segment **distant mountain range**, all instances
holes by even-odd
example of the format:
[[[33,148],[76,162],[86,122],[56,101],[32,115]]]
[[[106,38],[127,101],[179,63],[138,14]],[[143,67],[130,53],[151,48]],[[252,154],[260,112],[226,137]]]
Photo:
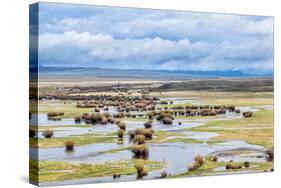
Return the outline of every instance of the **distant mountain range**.
[[[249,74],[242,73],[241,71],[179,71],[157,70],[138,70],[132,69],[134,70],[114,69],[107,69],[92,67],[39,67],[40,76],[45,77],[53,76],[64,77],[64,76],[69,77],[89,77],[112,78],[120,78],[143,79],[184,79],[201,78],[212,77],[210,78],[223,77],[260,77],[262,76],[271,78],[272,74],[261,75]],[[31,67],[30,71],[34,73],[38,70]]]

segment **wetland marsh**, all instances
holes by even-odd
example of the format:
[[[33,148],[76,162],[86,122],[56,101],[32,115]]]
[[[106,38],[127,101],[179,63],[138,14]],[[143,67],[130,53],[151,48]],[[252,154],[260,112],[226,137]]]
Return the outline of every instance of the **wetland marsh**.
[[[35,132],[30,138],[30,162],[31,166],[39,165],[39,172],[31,173],[31,181],[38,181],[42,185],[59,185],[79,183],[119,181],[126,181],[138,179],[146,179],[184,177],[199,175],[229,174],[236,173],[273,171],[273,160],[269,160],[269,152],[273,152],[273,93],[269,91],[242,91],[183,90],[167,91],[159,89],[166,83],[152,82],[123,83],[119,81],[117,89],[115,82],[110,82],[105,85],[101,83],[96,86],[79,86],[67,85],[63,87],[54,86],[50,81],[48,86],[44,85],[39,99],[31,102],[30,128]],[[142,176],[133,164],[144,163]],[[202,156],[204,163],[195,166],[195,159],[198,155]],[[245,113],[251,113],[251,117],[245,117]]]

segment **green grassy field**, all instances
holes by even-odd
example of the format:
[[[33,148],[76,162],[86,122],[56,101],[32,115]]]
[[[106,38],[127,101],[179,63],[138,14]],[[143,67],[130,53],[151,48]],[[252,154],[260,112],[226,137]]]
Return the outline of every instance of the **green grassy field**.
[[[41,182],[39,183],[48,182],[59,181],[80,179],[85,178],[90,178],[106,176],[113,176],[114,174],[127,175],[132,175],[137,173],[134,167],[134,163],[138,160],[124,160],[120,161],[108,162],[101,164],[75,164],[63,162],[42,160],[40,161],[30,160],[30,180],[34,182]],[[144,163],[144,167],[147,172],[160,169],[166,166],[166,161],[155,161],[145,160]]]
[[[117,140],[117,136],[104,135],[98,134],[87,134],[85,135],[74,136],[55,138],[30,138],[30,147],[38,148],[36,147],[43,148],[60,147],[64,147],[66,141],[72,141],[74,142],[76,146],[88,144],[99,143],[117,143],[118,139]]]
[[[66,118],[73,118],[77,117],[82,116],[83,113],[93,112],[93,108],[89,109],[90,108],[78,108],[77,109],[76,104],[78,101],[72,101],[66,100],[64,101],[53,102],[47,101],[40,101],[38,104],[39,107],[38,112],[40,114],[46,114],[50,112],[64,112],[64,114],[63,116],[59,116],[57,117]],[[34,101],[33,104],[31,106],[31,113],[37,113],[37,109],[34,107],[37,105]]]
[[[55,138],[30,138],[30,147],[38,148],[64,147],[66,141],[74,141],[74,142],[76,146],[89,144],[108,143],[119,143],[117,136],[117,135],[114,131],[113,133],[103,134],[89,134],[72,136]],[[194,143],[202,143],[199,141],[194,139],[188,138],[182,138],[183,134],[173,132],[161,131],[156,131],[154,135],[152,140],[147,140],[147,143],[158,143],[173,142]],[[127,133],[124,135],[127,136]]]
[[[273,110],[262,110],[264,111],[255,112],[253,118],[246,118],[234,120],[224,120],[210,121],[205,125],[188,129],[185,130],[208,132],[215,132],[220,134],[212,139],[212,141],[238,140],[243,140],[249,143],[254,144],[262,145],[267,148],[271,148],[273,145],[273,136],[274,132],[273,127]]]

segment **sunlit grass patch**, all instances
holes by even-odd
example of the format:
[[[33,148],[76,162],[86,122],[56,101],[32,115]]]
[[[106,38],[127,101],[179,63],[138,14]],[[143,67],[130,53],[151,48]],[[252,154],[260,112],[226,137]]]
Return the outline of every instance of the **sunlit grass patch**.
[[[93,110],[94,109],[81,108],[77,108],[75,103],[79,101],[62,100],[60,101],[53,102],[51,101],[39,101],[38,106],[38,113],[40,114],[44,114],[52,112],[62,112],[65,114],[61,116],[58,117],[65,118],[74,118],[80,116],[82,116],[83,113],[92,112]],[[37,109],[35,108],[31,108],[34,109],[30,112],[34,113],[37,112]],[[30,105],[33,106],[37,104],[35,103]]]
[[[218,120],[210,121],[205,125],[188,129],[187,130],[197,131],[210,132],[216,132],[220,134],[210,140],[212,141],[236,140],[243,140],[249,143],[254,144],[262,145],[268,148],[273,146],[273,110],[262,110],[264,111],[255,112],[253,117],[233,120]]]
[[[111,176],[115,174],[125,175],[129,175],[136,174],[136,171],[134,167],[136,160],[124,160],[118,161],[108,162],[101,164],[74,164],[63,162],[42,160],[38,161],[34,160],[30,160],[30,167],[31,171],[30,176],[31,181],[35,182],[39,181],[41,183],[46,182],[61,181],[78,179],[99,177],[106,176]],[[166,161],[153,161],[147,160],[143,161],[145,170],[149,172],[150,171],[156,170],[166,167]]]
[[[76,146],[88,144],[101,143],[116,143],[118,139],[117,140],[116,136],[111,136],[99,134],[86,134],[84,135],[74,136],[55,138],[51,138],[47,139],[43,138],[30,138],[30,147],[41,148],[60,147],[64,147],[66,141],[70,140],[74,141]]]

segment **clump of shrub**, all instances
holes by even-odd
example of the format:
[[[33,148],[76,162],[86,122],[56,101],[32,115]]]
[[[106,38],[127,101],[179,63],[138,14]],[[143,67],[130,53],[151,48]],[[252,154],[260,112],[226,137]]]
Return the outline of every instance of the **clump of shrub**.
[[[204,162],[204,158],[199,154],[194,158],[194,161],[199,163],[200,166],[202,166]]]
[[[232,164],[228,163],[225,165],[225,169],[228,169],[226,170],[231,169],[231,165]]]
[[[119,174],[113,174],[113,179],[120,178],[122,176]]]
[[[240,109],[236,109],[235,111],[236,113],[240,113]]]
[[[114,123],[118,125],[121,121],[120,119],[115,119]]]
[[[51,129],[46,129],[48,130],[44,130],[43,133],[42,133],[45,138],[51,138],[54,134],[53,130]]]
[[[74,121],[75,119],[75,123],[80,123],[81,122],[81,118],[79,117],[75,117]]]
[[[87,114],[89,113],[84,113],[82,116],[82,121],[83,119],[86,123],[90,123],[97,124],[95,123],[107,124],[109,122],[113,123],[113,120],[110,114],[108,113],[100,114],[102,113],[95,113]],[[109,120],[110,118],[110,122]]]
[[[126,129],[126,123],[123,121],[119,122],[118,125],[119,129],[121,129],[125,131]]]
[[[163,124],[172,124],[173,122],[171,118],[167,117],[166,117],[162,119]]]
[[[217,114],[215,110],[212,110],[208,112],[208,115],[211,116],[216,116]]]
[[[148,119],[153,119],[153,118],[156,114],[153,112],[148,112],[147,115]]]
[[[72,141],[66,141],[65,144],[66,151],[74,151],[74,142]]]
[[[140,144],[145,144],[145,136],[143,135],[136,135],[134,138],[134,143],[137,144],[142,145]]]
[[[195,170],[202,166],[204,163],[204,159],[201,155],[197,155],[194,159],[194,162],[190,165],[188,166],[188,170],[193,171],[191,170]]]
[[[158,122],[159,121],[165,119],[163,118],[168,118],[172,119],[172,117],[173,117],[171,112],[167,110],[165,111],[161,111],[157,117]]]
[[[242,167],[242,165],[236,164],[227,163],[225,166],[225,167],[227,170],[234,169],[241,169]]]
[[[131,140],[132,139],[134,138],[136,134],[135,130],[130,130],[129,132],[128,130],[128,134]]]
[[[114,123],[114,119],[111,117],[107,117],[107,121],[112,124]]]
[[[47,114],[48,117],[53,117],[65,115],[64,114],[63,112],[50,112],[48,113]]]
[[[191,163],[193,164],[188,165],[188,170],[191,171],[196,170],[200,167],[199,163],[195,162]]]
[[[139,145],[135,145],[131,146],[131,150],[134,154],[136,158],[146,158],[144,157],[148,156],[149,151],[147,146],[145,145],[147,144],[141,144]]]
[[[36,132],[35,129],[31,128],[29,128],[29,136],[30,138],[34,138],[36,136]]]
[[[253,116],[253,112],[247,111],[249,112],[244,112],[242,113],[244,118],[248,118]]]
[[[143,178],[143,176],[147,175],[147,172],[144,171],[144,161],[143,160],[139,160],[137,161],[136,161],[134,166],[137,172],[137,177],[138,179]]]
[[[135,135],[144,135],[146,139],[152,139],[154,132],[154,130],[152,129],[146,129],[140,128],[135,130]]]
[[[145,129],[141,128],[139,128],[135,130],[135,134],[137,135],[141,134],[144,135]]]
[[[231,105],[232,106],[227,106],[227,108],[230,112],[234,112],[235,110],[235,106]]]
[[[108,122],[107,118],[106,117],[102,117],[100,123],[103,124],[107,124]]]
[[[162,178],[166,178],[168,175],[166,171],[162,171],[164,172],[161,172],[160,177]]]
[[[146,129],[145,128],[144,132],[143,136],[144,135],[146,139],[152,139],[154,132],[154,130],[152,129]]]
[[[150,122],[146,122],[145,124],[144,122],[144,127],[147,129],[152,128],[152,123]]]
[[[213,156],[211,159],[211,161],[216,162],[218,161],[218,157],[217,156]]]
[[[117,132],[118,137],[121,139],[123,139],[124,134],[124,130],[123,129],[119,129]]]
[[[58,121],[62,119],[59,117],[48,117],[48,120]]]
[[[247,161],[245,162],[244,162],[243,166],[246,168],[250,167],[250,163],[251,162]]]
[[[267,160],[267,161],[272,162],[274,159],[274,151],[273,147],[270,149],[266,150]]]

